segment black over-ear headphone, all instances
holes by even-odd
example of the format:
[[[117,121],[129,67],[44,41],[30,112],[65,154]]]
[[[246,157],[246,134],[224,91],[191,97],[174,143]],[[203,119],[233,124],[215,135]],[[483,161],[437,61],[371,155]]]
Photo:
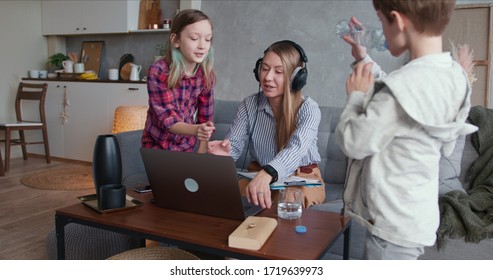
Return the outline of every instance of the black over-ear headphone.
[[[308,74],[307,69],[305,64],[303,67],[297,67],[293,72],[290,79],[290,87],[293,92],[296,92],[302,89],[306,84]],[[296,43],[292,41],[288,40],[282,40],[271,45],[282,43],[287,43],[293,46],[298,52],[302,61],[306,64],[308,60],[304,51],[303,48]],[[257,81],[260,82],[259,73],[263,58],[259,58],[256,62],[255,67],[253,71]],[[264,51],[264,55],[270,49],[268,48]]]

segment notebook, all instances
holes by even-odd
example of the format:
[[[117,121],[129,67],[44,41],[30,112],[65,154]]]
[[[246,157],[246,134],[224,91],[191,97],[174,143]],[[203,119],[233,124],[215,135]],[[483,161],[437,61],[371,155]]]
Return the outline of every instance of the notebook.
[[[249,216],[254,215],[263,209],[259,206],[247,202],[246,197],[241,197],[235,163],[231,157],[214,155],[171,151],[167,150],[141,148],[140,150],[153,195],[155,205],[159,207],[230,219],[243,221]]]

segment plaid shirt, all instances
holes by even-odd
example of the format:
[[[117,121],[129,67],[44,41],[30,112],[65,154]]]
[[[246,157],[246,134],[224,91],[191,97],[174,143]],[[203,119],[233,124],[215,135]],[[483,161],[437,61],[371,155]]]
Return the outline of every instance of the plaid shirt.
[[[193,151],[197,139],[195,136],[174,134],[169,131],[170,127],[179,122],[194,124],[204,123],[208,121],[212,121],[213,115],[213,91],[214,83],[209,91],[206,87],[205,76],[201,66],[193,77],[184,76],[181,81],[175,88],[171,89],[167,88],[167,81],[169,74],[169,66],[165,60],[161,59],[149,67],[147,84],[149,99],[149,107],[144,131],[142,136],[141,143],[143,148],[157,148],[176,151],[182,151],[189,152]]]

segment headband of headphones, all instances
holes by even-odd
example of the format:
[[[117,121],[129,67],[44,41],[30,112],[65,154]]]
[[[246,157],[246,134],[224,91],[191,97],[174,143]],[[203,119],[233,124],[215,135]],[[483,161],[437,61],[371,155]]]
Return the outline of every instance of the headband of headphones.
[[[306,84],[307,76],[308,75],[307,71],[306,66],[301,67],[297,67],[293,72],[291,76],[290,87],[293,92],[297,92],[303,88]],[[288,40],[284,40],[273,43],[271,46],[275,44],[284,43],[290,44],[293,47],[298,51],[301,60],[305,63],[309,62],[308,61],[307,57],[303,48],[296,43],[292,41]],[[257,81],[260,82],[259,72],[263,58],[259,58],[256,63],[253,71]],[[270,47],[264,51],[264,55],[267,53]]]

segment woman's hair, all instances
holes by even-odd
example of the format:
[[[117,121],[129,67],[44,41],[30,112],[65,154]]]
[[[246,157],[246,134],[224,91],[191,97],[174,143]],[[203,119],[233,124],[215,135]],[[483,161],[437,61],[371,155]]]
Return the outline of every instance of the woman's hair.
[[[422,33],[436,36],[438,35],[442,35],[450,20],[452,12],[455,6],[455,0],[377,0],[373,0],[373,3],[375,10],[380,10],[391,24],[394,20],[390,12],[395,11],[404,14],[411,20],[417,31]]]
[[[168,46],[165,57],[170,66],[170,70],[169,77],[167,82],[168,88],[174,88],[179,82],[182,79],[185,72],[185,64],[184,59],[179,49],[173,47],[171,40],[172,34],[176,34],[176,38],[180,38],[181,33],[186,26],[206,19],[211,25],[212,29],[212,24],[208,16],[199,10],[188,9],[180,12],[176,15],[172,22],[168,38]],[[209,90],[212,87],[212,83],[215,77],[215,73],[213,69],[214,55],[212,45],[207,55],[203,61],[199,66],[203,68],[205,77],[206,86]]]
[[[303,67],[303,62],[297,49],[291,44],[285,41],[273,43],[266,51],[265,54],[271,51],[278,55],[280,57],[284,71],[284,91],[281,112],[275,116],[277,124],[276,129],[276,142],[278,151],[282,150],[287,144],[290,137],[296,128],[297,124],[297,114],[302,102],[301,89],[297,92],[292,92],[291,87],[291,75],[298,66]]]

